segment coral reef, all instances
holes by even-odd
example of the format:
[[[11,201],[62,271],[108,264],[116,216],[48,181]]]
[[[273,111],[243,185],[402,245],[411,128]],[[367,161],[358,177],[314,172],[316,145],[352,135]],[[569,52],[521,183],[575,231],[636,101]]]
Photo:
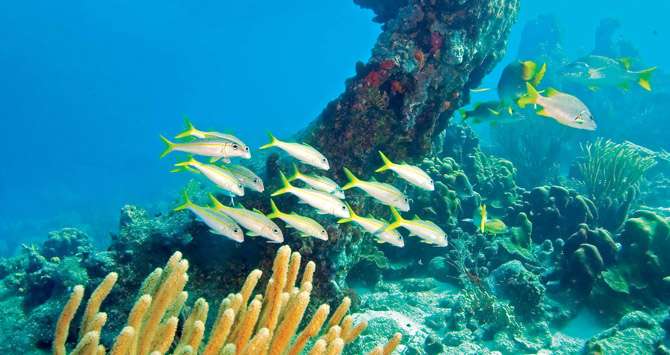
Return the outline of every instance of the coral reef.
[[[355,77],[347,81],[346,90],[339,98],[329,104],[313,124],[301,134],[304,140],[317,148],[329,157],[332,168],[337,172],[345,165],[355,171],[369,163],[377,150],[392,152],[397,159],[416,160],[431,149],[433,138],[444,129],[451,114],[469,98],[468,88],[477,86],[483,77],[502,57],[510,29],[515,20],[519,5],[518,0],[493,0],[470,2],[379,1],[359,1],[363,6],[371,8],[377,13],[377,20],[383,22],[382,30],[369,61],[357,65]]]
[[[587,194],[594,202],[599,209],[603,209],[608,205],[615,204],[619,201],[629,205],[626,201],[632,199],[630,191],[637,189],[646,172],[656,164],[654,157],[642,154],[636,147],[626,143],[619,144],[612,141],[599,138],[595,142],[582,145],[582,155],[578,160],[577,167],[579,175],[577,177]]]
[[[667,352],[662,343],[665,333],[658,322],[648,315],[643,312],[636,311],[626,315],[613,327],[604,331],[591,339],[586,344],[585,349],[588,353],[593,354],[600,353],[604,354],[617,353],[649,354],[654,353],[662,354]]]
[[[581,224],[591,224],[598,219],[598,211],[591,200],[579,194],[575,190],[567,189],[560,185],[536,187],[529,191],[524,191],[516,204],[508,209],[506,220],[510,225],[515,225],[515,221],[520,212],[524,213],[532,223],[532,237],[535,242],[541,242],[546,239],[554,240],[558,238],[565,238],[578,230]]]
[[[297,354],[303,351],[311,338],[318,337],[331,309],[326,303],[320,306],[311,321],[297,334],[298,329],[310,301],[315,265],[312,261],[305,264],[302,279],[298,281],[301,265],[301,255],[285,246],[278,249],[270,278],[263,294],[252,295],[263,273],[258,269],[250,273],[239,292],[230,294],[221,302],[211,329],[205,339],[209,305],[202,297],[197,299],[182,324],[178,342],[176,337],[180,316],[189,294],[183,290],[188,280],[189,263],[180,252],[173,253],[164,268],[158,268],[145,279],[138,293],[137,300],[129,313],[128,320],[110,348],[113,353],[145,354],[154,351],[164,353],[174,347],[174,354],[217,354],[221,352],[227,354],[277,354],[285,352]],[[90,295],[83,314],[77,342],[72,354],[105,352],[105,347],[101,343],[101,333],[108,317],[100,308],[119,278],[116,273],[110,273]],[[351,316],[346,316],[351,301],[346,297],[329,318],[323,335],[313,344],[313,349],[325,349],[331,354],[341,354],[345,345],[354,341],[367,327],[367,321],[358,322],[355,326]],[[65,305],[56,325],[52,352],[57,355],[65,355],[69,329],[84,295],[84,286],[76,285]],[[398,345],[400,338],[395,336],[383,349],[389,353]]]

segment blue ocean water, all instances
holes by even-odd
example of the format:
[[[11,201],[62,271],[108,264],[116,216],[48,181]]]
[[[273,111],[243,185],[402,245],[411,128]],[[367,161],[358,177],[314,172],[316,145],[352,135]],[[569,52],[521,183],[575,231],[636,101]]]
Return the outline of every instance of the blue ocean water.
[[[181,129],[183,115],[188,115],[202,126],[233,131],[255,147],[265,140],[266,130],[282,135],[294,133],[315,118],[327,103],[343,90],[343,80],[353,75],[354,62],[366,60],[381,28],[371,21],[372,14],[350,2],[326,1],[321,2],[295,1],[289,3],[203,2],[143,2],[119,1],[105,4],[92,1],[74,1],[65,3],[5,3],[0,6],[0,29],[3,44],[0,49],[0,96],[3,102],[0,112],[7,133],[0,143],[6,155],[0,175],[0,239],[9,245],[1,253],[11,253],[18,242],[44,239],[45,233],[62,225],[78,225],[101,240],[115,227],[118,209],[126,202],[151,206],[173,195],[182,179],[164,174],[166,163],[155,158],[162,148],[157,133]],[[670,67],[666,44],[670,37],[664,15],[670,6],[666,1],[653,1],[642,7],[631,1],[524,1],[512,34],[506,57],[481,85],[493,88],[504,65],[515,59],[523,23],[542,14],[554,14],[563,27],[566,51],[576,57],[589,52],[593,45],[593,34],[601,18],[612,17],[620,21],[626,38],[636,44],[642,58],[660,67]]]
[[[354,74],[354,62],[366,59],[380,29],[371,22],[372,14],[351,3],[297,1],[289,3],[208,2],[149,2],[117,1],[105,4],[93,1],[77,1],[65,3],[5,3],[0,6],[0,30],[3,44],[0,50],[0,96],[3,102],[0,117],[9,132],[0,143],[7,157],[0,175],[0,240],[11,243],[44,239],[47,232],[65,225],[79,225],[102,241],[116,227],[119,210],[126,202],[150,206],[173,196],[186,178],[165,173],[171,163],[157,159],[163,148],[158,133],[182,130],[184,114],[205,128],[231,131],[256,148],[266,140],[266,131],[286,136],[310,122],[326,104],[343,90],[343,80]],[[14,252],[1,247],[2,253]]]
[[[158,134],[172,136],[183,129],[186,116],[202,129],[233,133],[251,146],[253,155],[268,139],[267,132],[286,138],[308,126],[345,88],[345,80],[359,73],[383,29],[372,12],[357,5],[368,0],[272,2],[218,1],[73,1],[65,2],[7,2],[0,4],[0,121],[3,132],[0,148],[5,154],[0,174],[0,258],[24,252],[25,259],[0,259],[0,294],[20,298],[24,317],[49,300],[61,301],[72,280],[82,281],[58,268],[82,271],[85,281],[102,279],[104,267],[123,266],[132,248],[99,259],[62,263],[59,255],[40,259],[41,267],[66,281],[43,282],[43,270],[24,272],[37,249],[20,245],[44,242],[49,232],[71,226],[86,232],[102,251],[119,225],[119,212],[125,204],[138,205],[157,215],[172,209],[190,175],[169,173],[176,157],[158,158],[164,147]],[[521,131],[538,141],[564,142],[539,171],[500,142],[516,142],[515,128],[500,135],[500,124],[473,124],[456,132],[459,138],[471,133],[478,138],[477,158],[488,157],[493,165],[469,172],[464,159],[455,170],[472,180],[469,190],[457,184],[446,156],[426,164],[443,176],[443,200],[414,196],[411,204],[435,203],[416,212],[450,228],[449,240],[467,240],[473,250],[454,265],[457,242],[444,251],[418,244],[413,235],[405,237],[409,247],[403,250],[382,245],[347,269],[349,286],[329,293],[352,296],[358,311],[394,318],[384,313],[393,304],[402,330],[424,336],[405,339],[406,345],[433,354],[425,336],[430,328],[441,337],[439,346],[486,345],[493,349],[526,349],[528,353],[553,346],[562,335],[582,345],[613,325],[638,329],[631,339],[654,339],[659,354],[670,342],[670,319],[665,302],[670,286],[670,258],[665,254],[642,253],[647,263],[639,263],[624,246],[635,232],[625,233],[624,220],[640,210],[652,209],[656,215],[634,214],[644,233],[653,230],[656,245],[670,245],[670,233],[663,234],[670,204],[667,129],[670,52],[669,0],[648,0],[643,3],[619,0],[563,1],[521,0],[521,9],[509,37],[506,54],[484,78],[479,87],[493,90],[470,94],[468,108],[498,97],[495,88],[505,68],[527,58],[518,50],[554,36],[565,62],[550,64],[548,82],[561,66],[591,53],[599,44],[594,38],[605,20],[617,24],[611,40],[635,56],[617,59],[622,64],[631,58],[635,70],[655,67],[650,94],[633,81],[632,87],[595,88],[565,86],[592,107],[600,129],[593,133],[538,122],[539,135],[526,120]],[[588,215],[591,206],[581,198],[589,193],[575,172],[582,145],[600,136],[629,144],[625,146],[658,160],[652,178],[611,200],[590,202],[602,217]],[[397,77],[380,78],[399,64],[381,62],[358,79],[376,89],[374,81],[390,79],[380,102],[396,110],[393,98],[406,89]],[[491,221],[498,216],[506,231],[489,236],[472,216],[457,215],[468,208],[478,212],[488,203]],[[525,323],[518,333],[514,319],[497,329],[473,315],[482,309],[515,315]],[[539,237],[528,231],[529,245],[524,251],[512,242],[524,231],[519,211],[527,212]],[[561,34],[523,32],[533,22],[555,24]],[[433,49],[419,54],[437,58],[447,39],[428,37]],[[487,332],[526,337],[512,345],[489,338]],[[210,235],[199,222],[179,228],[183,234]],[[496,282],[518,271],[511,288],[524,289],[517,295]],[[196,257],[208,248],[221,247],[208,239],[187,252]],[[465,327],[465,296],[484,302],[472,308]],[[513,187],[506,186],[503,177],[512,164],[515,169]],[[327,258],[310,239],[305,249]],[[245,246],[229,243],[226,250],[245,253]],[[650,276],[634,268],[641,264],[657,273]],[[601,308],[598,291],[609,295]],[[43,341],[30,345],[43,350],[49,347]],[[536,296],[536,309],[523,313]],[[450,123],[461,123],[458,111]],[[570,344],[559,344],[555,348],[570,349]],[[375,95],[356,97],[363,102]],[[633,256],[639,244],[632,240]],[[0,302],[15,302],[8,296]]]

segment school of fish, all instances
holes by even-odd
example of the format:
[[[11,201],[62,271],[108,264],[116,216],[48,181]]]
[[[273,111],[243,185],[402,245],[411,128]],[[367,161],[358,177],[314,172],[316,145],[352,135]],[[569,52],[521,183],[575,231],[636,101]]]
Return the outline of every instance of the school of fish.
[[[271,213],[267,214],[257,209],[247,209],[240,203],[234,204],[234,198],[243,198],[247,190],[259,193],[265,192],[263,180],[250,169],[240,164],[234,164],[231,159],[251,159],[251,150],[242,140],[232,134],[198,129],[186,118],[186,129],[175,136],[175,142],[160,136],[166,146],[161,158],[173,152],[181,152],[189,154],[186,159],[175,164],[172,172],[186,171],[203,176],[223,194],[232,200],[229,207],[210,193],[210,206],[196,205],[185,192],[182,203],[174,211],[189,210],[216,235],[220,235],[241,244],[246,237],[263,237],[270,243],[282,243],[285,239],[284,233],[274,220],[281,220],[287,228],[293,229],[298,237],[325,241],[329,240],[327,229],[313,218],[281,210],[273,198],[284,195],[294,195],[300,203],[309,206],[316,215],[336,217],[339,224],[352,222],[374,237],[378,243],[384,243],[397,247],[405,247],[404,239],[398,228],[404,229],[424,243],[439,247],[447,246],[447,234],[434,222],[421,219],[417,216],[412,219],[404,219],[398,211],[410,212],[410,200],[398,187],[372,179],[363,181],[347,168],[342,168],[349,181],[344,187],[325,175],[302,172],[298,164],[306,165],[324,171],[330,170],[328,159],[316,149],[304,143],[282,141],[270,134],[270,142],[260,147],[261,150],[275,148],[282,150],[293,159],[293,173],[289,178],[279,171],[282,187],[270,194]],[[394,163],[380,150],[381,165],[374,173],[393,172],[408,184],[423,190],[431,191],[435,189],[433,179],[419,167],[404,163]],[[346,201],[345,191],[357,188],[377,202],[390,208],[393,222],[371,216],[359,216]],[[197,159],[197,155],[210,160]]]
[[[547,71],[547,64],[539,65],[532,60],[513,62],[505,67],[498,82],[497,89],[498,101],[487,101],[474,104],[472,109],[460,111],[462,120],[476,124],[487,122],[492,124],[509,123],[534,117],[547,117],[562,125],[577,129],[592,131],[597,129],[596,121],[585,103],[575,96],[552,87],[538,89]],[[629,58],[612,58],[596,55],[588,55],[573,62],[558,70],[559,78],[565,83],[582,86],[594,91],[609,87],[617,87],[628,91],[633,83],[647,91],[651,91],[651,76],[656,67],[635,71]],[[472,89],[473,93],[489,91],[487,88]]]

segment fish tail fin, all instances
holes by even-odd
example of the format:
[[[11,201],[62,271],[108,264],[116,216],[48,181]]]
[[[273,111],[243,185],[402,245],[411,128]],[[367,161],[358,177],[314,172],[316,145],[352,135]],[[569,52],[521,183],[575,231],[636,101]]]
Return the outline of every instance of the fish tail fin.
[[[346,218],[342,218],[337,221],[338,225],[339,224],[347,223],[355,221],[358,217],[358,216],[353,210],[350,205],[346,202],[344,202],[344,203],[348,210],[350,215],[350,217]]]
[[[469,116],[468,112],[464,109],[460,109],[459,111],[462,121],[466,121],[469,117]]]
[[[283,185],[284,186],[271,194],[272,197],[288,193],[294,188],[284,174],[280,170],[280,177]]]
[[[271,132],[268,132],[268,137],[269,135],[270,142],[260,147],[261,150],[270,148],[274,146],[278,143],[279,140],[275,137],[273,135]]]
[[[187,137],[199,132],[195,127],[187,116],[186,117],[185,115],[184,120],[186,127],[186,129],[175,136],[175,139],[178,139]]]
[[[160,158],[162,158],[164,157],[174,150],[175,146],[175,143],[172,142],[166,138],[162,135],[160,135],[161,140],[165,143],[166,147],[164,151],[161,153]]]
[[[529,81],[533,79],[533,78],[536,74],[537,69],[537,65],[534,61],[530,60],[525,61],[521,62],[521,66],[522,70],[521,75],[522,80],[527,81]]]
[[[391,207],[389,207],[391,211],[393,222],[388,225],[384,230],[386,232],[399,228],[405,221],[405,220],[395,208]]]
[[[292,164],[293,168],[293,173],[289,178],[288,176],[288,181],[291,182],[299,178],[302,174],[299,169],[296,163],[294,163]]]
[[[186,160],[175,164],[173,165],[178,168],[176,168],[170,171],[174,173],[178,172],[187,171],[194,173],[199,173],[199,171],[198,170],[193,168],[192,165],[200,164],[199,163],[199,161],[195,160],[193,156],[188,156],[190,157]]]
[[[653,67],[637,72],[638,76],[638,84],[644,89],[648,91],[652,90],[650,81],[652,73],[656,70],[656,67]]]
[[[628,57],[620,57],[622,58],[618,58],[619,63],[623,66],[625,70],[630,70],[630,69],[632,66],[632,58]]]
[[[360,181],[348,168],[344,167],[343,169],[345,173],[345,174],[349,180],[349,182],[342,187],[343,190],[347,190],[357,186]]]
[[[376,173],[382,172],[388,170],[393,167],[394,163],[390,161],[390,159],[381,151],[379,151],[380,156],[384,164],[383,166],[375,170]]]
[[[536,73],[532,81],[532,85],[536,87],[537,86],[540,84],[546,73],[547,68],[547,64],[545,63],[543,63],[543,64]]]
[[[187,192],[185,190],[182,194],[183,198],[183,203],[174,208],[173,211],[180,211],[188,208],[193,206],[193,204],[189,197]]]
[[[218,210],[223,208],[225,206],[211,193],[209,194],[210,200],[214,206],[214,208]]]
[[[284,213],[280,211],[277,206],[273,199],[270,199],[271,208],[272,212],[266,216],[271,219],[278,218]]]
[[[520,108],[523,108],[529,104],[535,104],[540,96],[540,94],[539,93],[532,84],[528,83],[526,83],[527,91],[528,92],[517,100],[517,103]]]

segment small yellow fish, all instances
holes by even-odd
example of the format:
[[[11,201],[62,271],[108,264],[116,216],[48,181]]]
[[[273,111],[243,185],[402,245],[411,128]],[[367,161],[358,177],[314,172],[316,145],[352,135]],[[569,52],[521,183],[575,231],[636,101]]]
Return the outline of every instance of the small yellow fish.
[[[222,159],[226,159],[236,157],[246,158],[249,156],[247,152],[242,149],[239,144],[225,140],[217,139],[207,139],[181,143],[174,143],[161,135],[160,138],[162,139],[166,146],[165,150],[161,153],[160,158],[164,157],[173,151],[179,151],[196,155],[212,157],[212,162]]]
[[[382,160],[384,165],[376,170],[377,173],[389,170],[393,171],[406,181],[424,190],[432,191],[435,189],[433,179],[423,170],[415,166],[407,164],[396,164],[390,161],[390,160],[383,152],[379,151]]]
[[[486,205],[481,205],[480,210],[480,221],[479,228],[482,233],[485,233],[486,229],[487,219],[487,210]]]
[[[247,229],[247,236],[253,237],[260,236],[269,240],[268,243],[282,243],[284,240],[283,234],[280,228],[260,211],[256,210],[249,210],[240,205],[236,208],[226,206],[221,203],[210,193],[210,198],[216,210],[220,211],[237,222],[240,225]]]
[[[195,137],[201,139],[221,139],[235,143],[239,145],[240,149],[247,153],[241,157],[248,159],[251,157],[249,147],[241,140],[235,136],[231,134],[222,133],[213,131],[202,131],[196,128],[187,117],[185,119],[186,129],[175,136],[175,139],[190,137]]]
[[[387,243],[397,247],[404,247],[404,241],[402,236],[396,229],[387,231],[385,230],[388,226],[388,222],[371,217],[365,217],[357,215],[347,203],[348,210],[349,208],[350,218],[345,218],[338,220],[338,224],[353,222],[357,224],[365,230],[365,231],[374,235],[379,243]]]
[[[329,164],[327,159],[319,151],[307,144],[301,143],[285,142],[278,139],[269,133],[270,141],[271,142],[260,147],[261,150],[276,147],[281,149],[293,157],[304,163],[318,168],[324,170],[329,170]]]
[[[299,198],[302,202],[316,209],[321,214],[330,214],[338,217],[345,218],[349,218],[349,213],[344,203],[336,197],[326,192],[310,189],[297,187],[292,185],[280,170],[280,177],[284,186],[278,190],[271,194],[272,197],[288,193],[292,194]]]
[[[278,218],[282,220],[286,223],[287,228],[293,228],[297,230],[302,237],[313,237],[324,241],[328,240],[328,235],[326,229],[313,219],[293,213],[288,214],[280,211],[273,200],[271,199],[271,203],[272,213],[266,216],[271,219]]]
[[[417,216],[410,220],[404,219],[395,208],[390,207],[394,221],[385,228],[384,231],[390,231],[402,227],[406,229],[410,232],[410,236],[415,235],[421,238],[424,243],[434,245],[440,247],[446,247],[448,244],[446,233],[437,225],[434,222],[421,219]]]
[[[326,192],[338,198],[342,199],[346,198],[344,192],[340,186],[336,182],[331,179],[324,176],[320,176],[312,174],[307,174],[300,172],[296,164],[293,164],[294,174],[288,178],[288,181],[291,182],[295,180],[299,180],[307,184],[312,188],[317,190]]]
[[[244,241],[243,231],[236,222],[225,214],[209,207],[198,206],[192,202],[186,192],[184,192],[184,203],[174,208],[174,211],[180,211],[186,209],[191,211],[210,228],[211,233],[224,236],[239,243]]]
[[[356,187],[366,192],[366,193],[385,205],[395,207],[405,212],[410,210],[409,200],[402,192],[390,184],[373,181],[366,181],[358,179],[350,170],[345,167],[344,169],[345,175],[349,178],[350,182],[343,186],[343,190],[347,190]]]
[[[495,235],[504,233],[508,230],[506,225],[502,220],[498,219],[491,219],[486,222],[485,228],[485,232],[491,234]]]
[[[190,171],[200,172],[216,185],[221,188],[237,196],[244,196],[244,187],[231,171],[224,167],[220,167],[212,164],[204,164],[191,157],[189,160],[175,164],[175,166],[183,168]],[[176,172],[181,171],[180,169],[175,169],[171,171]]]

